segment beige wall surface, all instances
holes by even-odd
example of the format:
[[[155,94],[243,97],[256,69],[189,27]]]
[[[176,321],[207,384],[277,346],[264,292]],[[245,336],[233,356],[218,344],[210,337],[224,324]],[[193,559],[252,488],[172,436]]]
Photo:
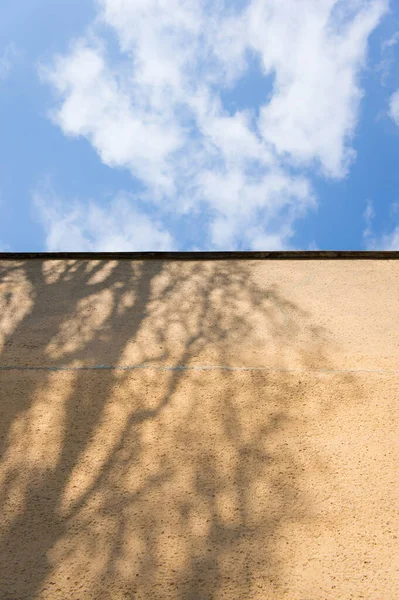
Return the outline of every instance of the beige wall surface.
[[[344,599],[393,600],[398,597],[398,528],[399,260],[262,260],[188,261],[32,260],[0,261],[0,598],[6,600],[99,600],[104,599],[165,600],[327,600]]]

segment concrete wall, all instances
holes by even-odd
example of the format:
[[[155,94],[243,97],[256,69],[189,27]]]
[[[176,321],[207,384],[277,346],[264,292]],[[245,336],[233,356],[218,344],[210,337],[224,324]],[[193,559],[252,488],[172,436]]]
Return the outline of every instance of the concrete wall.
[[[398,588],[398,528],[399,260],[178,261],[8,260],[0,263],[0,598],[21,599],[246,600],[396,599]]]

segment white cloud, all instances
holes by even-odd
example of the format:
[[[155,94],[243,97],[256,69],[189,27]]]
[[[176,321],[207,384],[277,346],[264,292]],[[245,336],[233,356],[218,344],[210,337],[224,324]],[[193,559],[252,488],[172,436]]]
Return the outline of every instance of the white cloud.
[[[344,10],[344,4],[331,0],[270,0],[253,0],[250,11],[250,39],[255,50],[259,51],[266,71],[274,73],[276,78],[273,97],[267,105],[263,106],[260,124],[264,139],[271,142],[278,152],[300,163],[309,163],[314,160],[318,161],[327,174],[338,177],[343,176],[355,154],[349,144],[355,128],[359,103],[362,94],[358,84],[358,73],[364,62],[367,38],[378,22],[385,7],[383,2],[347,2],[346,10],[353,11],[350,17],[334,12]]]
[[[376,234],[373,227],[373,222],[375,218],[375,210],[372,201],[368,200],[365,211],[363,215],[365,222],[365,228],[363,234],[363,236],[367,250],[399,250],[399,224],[393,228],[391,232],[386,232],[379,235]],[[398,205],[394,203],[391,207],[391,216],[395,217],[398,211]]]
[[[399,127],[399,90],[398,90],[391,96],[390,100],[389,109],[389,114],[390,116]]]
[[[196,0],[99,0],[100,14],[86,35],[73,43],[69,52],[41,71],[43,78],[53,86],[59,97],[52,118],[67,135],[84,137],[91,143],[106,165],[127,169],[145,185],[147,201],[157,202],[163,214],[207,211],[210,227],[204,236],[210,246],[231,248],[239,244],[252,248],[264,244],[275,247],[288,246],[294,230],[295,220],[315,204],[308,176],[309,166],[330,177],[344,177],[354,153],[351,143],[362,95],[358,76],[365,63],[368,36],[377,25],[387,7],[385,0],[250,0],[240,9],[228,2]],[[222,105],[221,91],[233,86],[245,72],[249,55],[258,57],[265,75],[274,80],[272,94],[258,107],[259,111],[239,110],[232,114]],[[109,57],[104,26],[116,36],[120,46],[120,57]]]
[[[399,31],[396,31],[391,37],[386,40],[383,41],[382,46],[382,50],[386,50],[388,48],[392,48],[398,44],[399,40]]]
[[[399,41],[399,30],[389,38],[382,41],[381,46],[381,59],[380,64],[376,65],[375,70],[380,73],[380,81],[383,86],[387,85],[392,69],[392,67],[395,61],[395,47]]]
[[[34,196],[34,201],[39,217],[47,230],[46,247],[48,251],[132,251],[159,250],[172,250],[174,246],[173,241],[169,233],[163,229],[161,225],[133,207],[128,198],[122,196],[114,199],[109,207],[102,208],[92,202],[84,204],[80,202],[76,202],[71,206],[65,204],[48,192],[37,192]]]
[[[17,55],[17,52],[14,44],[8,44],[0,55],[0,81],[7,78],[11,70]]]
[[[399,250],[399,225],[397,225],[393,230],[393,231],[383,236],[381,245],[382,249],[389,250]]]
[[[368,250],[399,250],[399,225],[397,225],[392,231],[378,236],[374,234],[369,234],[366,239],[366,246]]]
[[[363,238],[367,248],[371,250],[374,243],[373,225],[373,221],[375,217],[375,213],[373,203],[371,200],[367,200],[366,207],[365,212],[364,210],[363,216],[365,224],[365,228],[363,232]]]

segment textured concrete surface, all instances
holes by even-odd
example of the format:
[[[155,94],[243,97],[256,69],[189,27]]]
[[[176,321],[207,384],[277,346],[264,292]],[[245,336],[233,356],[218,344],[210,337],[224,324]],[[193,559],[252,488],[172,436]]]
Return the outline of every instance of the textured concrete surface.
[[[344,599],[393,600],[398,597],[398,529],[399,261],[383,260],[169,262],[168,261],[0,261],[0,600],[70,600],[125,599],[144,600],[269,599],[309,600]]]

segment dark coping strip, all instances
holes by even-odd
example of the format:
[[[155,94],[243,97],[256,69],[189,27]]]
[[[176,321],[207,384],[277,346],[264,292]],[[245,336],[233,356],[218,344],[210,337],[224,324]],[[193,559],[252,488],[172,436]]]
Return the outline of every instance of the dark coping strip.
[[[140,261],[144,260],[201,261],[224,260],[326,260],[346,259],[355,260],[374,259],[399,259],[399,251],[211,251],[207,252],[26,252],[20,253],[10,252],[0,253],[0,260],[29,260],[33,259],[50,260],[135,260]]]

